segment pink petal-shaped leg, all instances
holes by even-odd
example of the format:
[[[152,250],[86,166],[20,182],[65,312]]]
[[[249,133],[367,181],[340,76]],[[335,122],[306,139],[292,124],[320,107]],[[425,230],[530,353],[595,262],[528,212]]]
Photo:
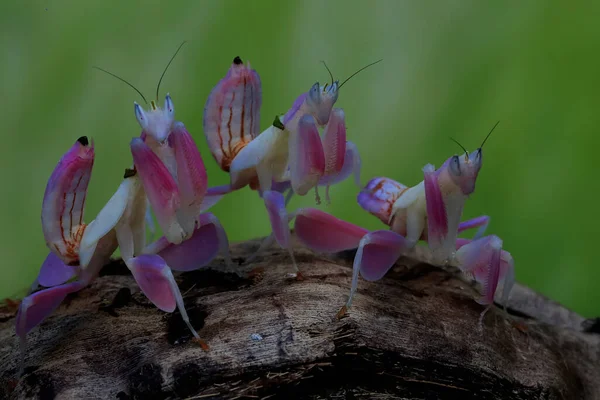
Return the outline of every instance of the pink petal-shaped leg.
[[[305,195],[312,188],[316,187],[325,170],[325,160],[321,141],[316,123],[314,119],[311,115],[305,115],[299,120],[298,130],[290,133],[289,144],[289,160],[291,183],[294,192],[300,195]]]
[[[346,153],[344,159],[344,164],[341,170],[337,174],[330,176],[330,178],[325,184],[323,178],[318,185],[326,185],[326,191],[325,196],[327,204],[330,204],[329,190],[331,186],[346,179],[351,173],[353,176],[355,185],[361,188],[361,170],[362,162],[357,147],[352,142],[348,141],[346,144]]]
[[[200,209],[200,213],[205,212],[211,208],[219,202],[224,196],[225,195],[209,195],[205,196],[201,204]]]
[[[208,181],[206,169],[199,151],[193,139],[180,121],[174,124],[173,129],[169,137],[169,145],[174,149],[174,153],[177,166],[177,180],[179,192],[181,200],[181,215],[179,215],[179,223],[183,226],[190,225],[186,231],[193,231],[193,222],[198,215],[200,215],[203,199],[207,191],[207,185]],[[186,222],[192,221],[191,225]]]
[[[126,262],[140,288],[149,300],[161,310],[167,312],[173,312],[177,306],[184,321],[196,339],[200,339],[198,334],[191,324],[184,305],[181,293],[176,283],[171,270],[163,259],[157,255],[149,255],[145,254],[132,258]]]
[[[282,194],[287,191],[287,193],[285,197],[285,205],[286,207],[293,196],[294,193],[291,186],[291,182],[289,180],[285,180],[280,182],[274,181],[273,182],[270,190],[282,193]],[[262,199],[263,196],[263,192],[259,190],[259,193]]]
[[[282,193],[287,190],[287,194],[285,196],[284,207],[287,207],[295,192],[291,189],[291,185],[290,181],[286,181],[278,182],[273,181],[273,184],[271,190]],[[252,263],[256,258],[259,255],[268,248],[276,241],[275,236],[273,232],[262,241],[257,251],[246,259],[245,263],[248,264]],[[293,218],[293,216],[288,214],[288,224]],[[263,192],[259,190],[260,198],[264,198]]]
[[[290,189],[291,189],[291,182],[287,180],[286,180],[279,182],[274,180],[272,183],[271,188],[270,190],[282,193]],[[261,192],[261,196],[262,198],[262,194]]]
[[[312,208],[301,208],[295,212],[295,222],[294,226],[295,232],[298,237],[307,247],[316,252],[333,253],[356,248],[358,247],[361,240],[369,231],[363,228],[337,218],[320,210]]]
[[[79,281],[69,283],[41,290],[30,295],[23,299],[20,305],[16,318],[16,332],[18,336],[23,337],[36,326],[38,325],[54,311],[61,303],[68,294],[78,291],[85,287],[85,283]]]
[[[263,199],[265,203],[273,231],[278,244],[284,248],[288,248],[290,244],[290,233],[288,225],[288,219],[287,212],[285,208],[285,200],[282,193],[274,191],[267,191],[263,193]]]
[[[355,186],[362,187],[361,180],[361,175],[362,161],[357,147],[352,141],[346,141],[346,153],[344,165],[342,169],[341,173],[346,173],[344,172],[345,168],[351,169],[354,179]],[[345,166],[348,165],[348,167]]]
[[[361,183],[361,178],[360,178],[362,162],[357,148],[355,144],[347,140],[344,159],[344,163],[341,170],[335,174],[323,176],[319,181],[319,186],[331,186],[343,181],[352,174],[354,177],[354,181],[357,186],[362,188]]]
[[[298,268],[293,253],[290,240],[291,236],[290,237],[289,221],[287,211],[285,207],[285,200],[282,193],[274,191],[265,191],[263,194],[263,198],[269,217],[274,236],[274,237],[280,246],[289,252],[293,265],[295,277],[298,273]]]
[[[46,319],[62,302],[68,294],[73,293],[82,289],[86,286],[87,282],[77,281],[70,283],[56,286],[33,293],[23,299],[19,307],[15,321],[16,334],[20,339],[20,366],[19,375],[23,374],[25,355],[27,346],[26,337],[27,333]]]
[[[335,108],[333,109],[328,123],[326,127],[322,138],[325,163],[324,177],[332,177],[332,182],[338,175],[348,175],[354,169],[352,163],[354,159],[348,160],[351,162],[346,162],[346,156],[349,152],[346,147],[347,146],[346,137],[346,130],[343,110]],[[330,185],[328,182],[325,186],[325,193],[326,205],[331,203],[329,193]],[[346,176],[337,177],[338,180],[344,179]],[[354,156],[349,148],[351,158]],[[323,183],[323,178],[321,178],[319,184]],[[344,172],[344,166],[348,171]]]
[[[77,268],[66,264],[54,253],[50,252],[43,263],[37,278],[39,285],[46,287],[53,287],[62,284],[75,276],[77,272]]]
[[[359,272],[366,281],[375,281],[382,278],[396,262],[403,252],[414,246],[414,244],[409,244],[407,240],[402,236],[392,231],[386,230],[378,230],[366,234],[361,240],[354,260],[352,284],[350,294],[345,307],[341,310],[339,315],[343,315],[351,305],[353,298],[358,286],[358,278]]]
[[[503,284],[502,294],[501,301],[505,311],[507,310],[508,306],[509,299],[510,293],[514,285],[515,281],[514,265],[514,261],[510,253],[506,251],[502,250],[501,254],[500,265],[500,279],[502,280]]]
[[[462,232],[468,229],[472,229],[478,227],[479,227],[478,232],[474,235],[474,239],[478,239],[482,237],[489,224],[490,220],[490,216],[483,215],[460,223],[458,229],[458,233]]]
[[[156,254],[163,258],[172,270],[181,271],[187,271],[196,270],[209,264],[216,256],[220,251],[224,256],[228,265],[231,264],[229,253],[229,246],[227,237],[223,228],[218,220],[213,214],[208,213],[200,215],[200,227],[195,230],[190,238],[177,245],[171,243],[163,236],[155,242],[146,247],[143,251],[144,254]]]
[[[515,282],[514,265],[514,261],[511,254],[504,250],[501,251],[500,266],[500,272],[499,279],[503,282],[503,286],[501,300],[505,310],[508,306],[509,296]],[[467,273],[472,276],[478,275],[478,281],[483,281],[486,277],[487,271],[487,267],[484,266]],[[470,239],[458,238],[456,242],[456,249],[458,250],[473,241]]]
[[[286,208],[294,193],[291,187],[290,181],[285,181],[279,182],[273,181],[271,191],[278,192],[282,194],[287,190],[284,203],[284,207]],[[259,247],[255,253],[248,257],[245,261],[246,264],[251,264],[259,255],[273,244],[276,240],[275,235],[272,227],[272,233],[262,241]],[[259,190],[260,197],[264,199],[264,193],[268,193],[270,191],[263,192]],[[291,221],[292,217],[291,215],[287,215],[288,223]]]
[[[426,204],[428,227],[428,244],[432,251],[438,250],[443,246],[444,241],[448,234],[448,218],[444,201],[434,167],[430,163],[423,168],[424,174],[424,183],[426,200]]]
[[[472,274],[478,282],[482,283],[483,291],[482,297],[477,301],[483,305],[487,305],[486,309],[481,313],[480,320],[481,325],[484,315],[493,304],[495,294],[500,277],[501,265],[502,240],[493,234],[464,245],[458,249],[455,256],[462,270]]]
[[[224,195],[230,193],[235,190],[231,187],[231,184],[227,184],[218,186],[212,187],[207,188],[206,196],[213,196]]]
[[[216,236],[218,241],[218,252],[223,256],[228,267],[232,268],[233,266],[230,255],[229,248],[229,243],[227,235],[224,228],[217,217],[211,213],[203,213],[198,217],[197,222],[197,227],[208,226],[213,226],[215,231]]]
[[[394,203],[407,188],[406,186],[389,178],[383,177],[375,177],[368,181],[365,187],[361,190],[357,196],[357,202],[364,210],[379,218],[384,224],[389,225],[390,219]]]
[[[78,139],[73,145],[68,152],[64,154],[55,168],[47,184],[43,200],[41,217],[43,234],[48,248],[57,254],[66,263],[77,261],[77,243],[82,233],[85,199],[94,161],[94,148],[93,143],[89,143],[85,136]]]
[[[337,108],[333,108],[330,118],[322,136],[322,143],[325,160],[324,176],[337,174],[341,171],[345,162],[346,146],[346,132],[344,110]]]
[[[26,345],[26,334],[51,314],[61,303],[68,294],[81,290],[93,281],[116,248],[116,242],[115,237],[114,233],[105,236],[100,242],[97,247],[97,251],[92,260],[87,268],[79,271],[79,279],[76,281],[41,290],[25,297],[21,303],[15,320],[16,326],[16,333],[20,337],[21,345],[21,373],[23,368]]]
[[[205,212],[211,208],[215,205],[227,194],[233,191],[231,184],[221,185],[222,186],[211,187],[207,188],[206,194],[201,204],[200,209],[200,213]]]
[[[180,243],[186,238],[186,234],[178,222],[176,213],[179,208],[181,203],[179,191],[176,183],[166,167],[155,153],[139,138],[134,138],[131,142],[130,147],[136,169],[156,216],[158,222],[165,235],[169,241],[176,244]]]

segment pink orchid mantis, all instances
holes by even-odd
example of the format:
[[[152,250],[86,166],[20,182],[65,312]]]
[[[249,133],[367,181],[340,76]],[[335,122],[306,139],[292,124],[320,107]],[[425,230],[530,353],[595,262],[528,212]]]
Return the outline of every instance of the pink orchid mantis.
[[[213,156],[222,169],[230,174],[230,184],[212,189],[211,194],[223,194],[248,186],[261,194],[269,215],[273,233],[263,244],[262,249],[274,239],[293,256],[289,239],[287,212],[285,208],[293,193],[305,196],[313,187],[319,204],[318,186],[326,186],[326,202],[330,202],[329,187],[354,173],[356,184],[360,187],[360,157],[355,145],[346,140],[345,116],[343,110],[333,107],[338,97],[340,84],[336,81],[322,87],[317,82],[307,92],[300,95],[285,115],[276,117],[273,123],[266,130],[259,134],[260,109],[262,101],[261,81],[257,72],[236,57],[226,75],[211,91],[204,110],[204,131]],[[324,128],[322,136],[318,133],[320,127]],[[283,194],[287,189],[288,193],[285,200]],[[293,260],[295,272],[298,268]]]
[[[476,179],[482,164],[482,151],[480,146],[474,153],[450,157],[437,171],[429,163],[424,169],[424,181],[413,187],[407,187],[388,178],[373,178],[358,195],[358,202],[362,208],[376,216],[391,229],[385,230],[369,231],[312,208],[299,209],[291,215],[295,218],[295,231],[301,241],[315,251],[332,253],[350,249],[358,248],[354,261],[351,291],[347,302],[338,315],[343,316],[351,305],[358,283],[359,272],[368,281],[380,280],[402,255],[412,251],[420,239],[426,241],[434,263],[456,266],[483,285],[483,295],[477,302],[487,306],[481,314],[480,321],[492,304],[499,282],[503,281],[502,301],[505,306],[514,281],[514,262],[511,254],[502,249],[502,240],[494,235],[482,237],[490,218],[482,216],[461,223],[462,210],[467,197],[474,192]],[[459,232],[478,227],[478,231],[473,240],[457,238]]]
[[[150,204],[156,215],[158,223],[170,243],[179,244],[191,237],[197,227],[207,217],[201,217],[203,211],[209,208],[220,196],[214,196],[206,200],[207,188],[207,174],[202,158],[193,139],[181,122],[176,122],[174,118],[174,104],[168,93],[165,99],[164,109],[157,107],[152,101],[150,111],[144,111],[136,102],[134,107],[136,117],[142,129],[141,137],[132,139],[130,146],[135,166],[142,182]],[[211,220],[222,234],[218,247],[224,254],[229,265],[228,243],[220,222],[213,216]]]
[[[179,244],[191,237],[199,223],[210,220],[216,226],[220,236],[219,249],[223,251],[228,265],[230,265],[227,240],[219,221],[213,216],[203,216],[199,215],[219,201],[222,195],[218,193],[207,198],[207,176],[205,166],[193,139],[182,123],[175,120],[175,109],[171,97],[167,92],[163,108],[157,104],[162,80],[171,64],[186,41],[180,44],[163,71],[156,89],[156,101],[151,100],[149,109],[145,110],[134,101],[134,113],[142,131],[140,138],[132,139],[130,146],[136,170],[138,171],[147,196],[147,206],[146,221],[152,233],[154,229],[151,211],[155,212],[159,225],[169,243]],[[125,83],[137,92],[147,105],[147,100],[137,88],[123,78],[101,68],[95,67]]]
[[[147,202],[143,182],[135,168],[126,170],[123,181],[115,193],[93,221],[86,225],[83,218],[86,195],[94,160],[94,146],[89,144],[86,137],[81,137],[61,159],[50,177],[44,197],[42,209],[42,226],[45,240],[50,252],[42,266],[36,282],[46,288],[33,293],[22,300],[16,319],[16,330],[24,350],[26,334],[51,314],[62,302],[68,294],[81,290],[92,282],[117,248],[121,249],[121,256],[144,294],[161,310],[172,313],[177,307],[194,337],[200,338],[189,321],[182,298],[171,270],[187,271],[199,268],[209,263],[216,255],[219,250],[225,251],[228,247],[225,233],[215,217],[208,213],[192,218],[192,232],[184,243],[174,244],[165,236],[146,247],[145,220]],[[182,177],[191,166],[185,163],[191,158],[187,152],[176,152],[175,163],[184,167],[178,169]],[[184,132],[174,134],[173,142],[185,141]],[[188,187],[184,182],[182,192],[189,195]],[[141,164],[147,166],[142,156]]]

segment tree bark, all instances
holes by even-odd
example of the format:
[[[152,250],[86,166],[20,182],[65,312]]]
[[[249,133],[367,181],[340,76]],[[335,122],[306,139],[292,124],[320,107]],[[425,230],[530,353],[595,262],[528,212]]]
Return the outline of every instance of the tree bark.
[[[476,303],[477,288],[456,273],[403,257],[384,279],[376,282],[359,281],[359,289],[347,317],[338,320],[335,315],[348,297],[354,251],[331,256],[315,254],[298,246],[295,253],[304,280],[287,278],[291,268],[288,253],[272,247],[249,266],[240,266],[243,278],[224,270],[224,261],[217,259],[209,268],[182,274],[177,277],[193,325],[210,348],[206,350],[193,341],[178,312],[169,315],[157,309],[144,297],[121,261],[112,261],[91,286],[69,297],[57,311],[29,335],[24,376],[16,380],[19,356],[18,342],[14,332],[14,310],[0,309],[0,398],[81,399],[289,399],[293,398],[406,399],[600,399],[600,338],[597,321],[587,320],[517,283],[510,300],[509,316],[497,307],[487,313],[481,331],[477,323],[483,307]],[[258,248],[258,240],[231,245],[234,262],[240,264]]]

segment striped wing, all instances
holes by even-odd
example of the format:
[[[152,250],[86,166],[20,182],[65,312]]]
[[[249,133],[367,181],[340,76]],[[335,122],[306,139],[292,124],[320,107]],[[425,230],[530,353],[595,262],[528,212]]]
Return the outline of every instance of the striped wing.
[[[216,161],[224,171],[229,172],[231,163],[240,150],[259,134],[260,124],[260,109],[262,101],[261,84],[259,74],[250,67],[249,63],[245,66],[240,58],[236,56],[226,76],[212,89],[205,106],[203,122],[204,130],[209,147]]]

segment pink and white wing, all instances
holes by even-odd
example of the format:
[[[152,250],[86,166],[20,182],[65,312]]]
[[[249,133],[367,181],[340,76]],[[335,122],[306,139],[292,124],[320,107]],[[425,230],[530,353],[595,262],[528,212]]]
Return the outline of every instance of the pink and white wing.
[[[213,157],[224,171],[228,172],[232,161],[240,150],[259,134],[260,126],[260,109],[262,102],[262,93],[260,77],[257,72],[248,65],[244,65],[240,58],[236,56],[226,76],[212,89],[205,105],[203,123],[205,135]]]

